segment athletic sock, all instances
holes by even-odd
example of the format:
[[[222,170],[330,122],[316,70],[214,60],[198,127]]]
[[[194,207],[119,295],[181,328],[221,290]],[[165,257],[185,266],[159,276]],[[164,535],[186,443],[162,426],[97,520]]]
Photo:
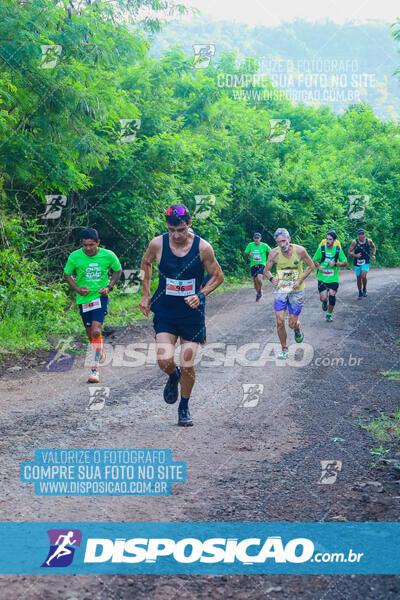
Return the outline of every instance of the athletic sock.
[[[178,369],[178,367],[176,367],[172,374],[169,375],[171,381],[175,383],[175,382],[179,381],[180,375]]]
[[[99,362],[101,354],[101,351],[103,347],[103,340],[101,334],[100,336],[96,338],[92,338],[91,343],[92,341],[92,368],[94,368],[98,369],[99,367]]]
[[[188,408],[189,398],[184,398],[182,395],[181,398],[179,405],[179,409],[186,409]]]

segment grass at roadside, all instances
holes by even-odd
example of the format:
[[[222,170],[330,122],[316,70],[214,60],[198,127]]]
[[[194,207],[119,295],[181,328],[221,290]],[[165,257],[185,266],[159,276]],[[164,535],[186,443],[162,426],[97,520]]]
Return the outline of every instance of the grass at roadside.
[[[360,421],[360,426],[365,430],[371,434],[373,438],[382,443],[400,440],[400,408],[396,412],[389,416],[384,414],[377,418],[373,418],[369,423],[364,423]]]
[[[359,420],[359,425],[373,437],[373,439],[380,443],[380,447],[376,447],[369,452],[374,458],[372,466],[377,468],[388,467],[395,469],[398,474],[400,467],[400,461],[398,449],[400,440],[400,409],[397,409],[394,413],[389,415],[381,414],[380,417],[373,418],[368,424]]]
[[[387,378],[390,381],[400,381],[400,371],[383,371],[379,373]]]

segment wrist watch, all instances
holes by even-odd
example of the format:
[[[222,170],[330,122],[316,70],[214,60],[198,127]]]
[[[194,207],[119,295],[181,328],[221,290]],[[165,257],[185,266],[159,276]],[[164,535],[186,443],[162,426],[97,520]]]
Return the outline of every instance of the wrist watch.
[[[107,287],[111,293],[112,290],[113,292],[114,286],[110,285],[107,285]]]
[[[200,305],[204,305],[205,303],[205,294],[202,292],[200,290],[197,294],[198,297],[200,301]]]
[[[270,283],[272,281],[274,277],[272,275],[269,279]]]

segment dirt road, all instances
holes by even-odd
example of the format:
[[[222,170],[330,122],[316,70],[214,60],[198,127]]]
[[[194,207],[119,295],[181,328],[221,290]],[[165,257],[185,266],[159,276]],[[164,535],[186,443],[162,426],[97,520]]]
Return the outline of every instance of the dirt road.
[[[400,485],[393,475],[372,469],[370,451],[376,443],[357,425],[360,418],[364,420],[399,407],[399,383],[380,376],[379,371],[399,370],[399,347],[400,269],[374,270],[369,275],[369,296],[358,302],[353,273],[342,273],[334,323],[325,323],[313,276],[308,282],[302,320],[305,352],[300,345],[288,364],[278,364],[273,355],[277,341],[270,286],[265,285],[264,298],[256,305],[253,291],[247,288],[211,297],[208,303],[207,345],[197,367],[197,380],[191,404],[194,428],[177,428],[176,406],[166,406],[161,397],[166,378],[152,362],[147,344],[153,344],[152,322],[110,334],[106,341],[115,347],[109,354],[109,362],[102,370],[101,384],[110,388],[110,396],[102,411],[88,410],[89,397],[85,359],[82,355],[67,372],[43,372],[41,367],[15,373],[8,372],[0,379],[1,477],[0,508],[3,521],[398,521]],[[338,599],[349,598],[399,598],[400,578],[392,576],[45,576],[0,576],[0,594],[2,598],[77,600],[93,599],[286,598]],[[36,448],[171,448],[174,459],[187,462],[187,482],[175,485],[171,497],[35,497],[32,484],[20,483],[20,461],[32,460]],[[321,459],[342,461],[342,469],[334,485],[320,485]],[[148,363],[134,366],[130,344],[140,342]],[[383,491],[378,487],[361,483],[381,480]]]

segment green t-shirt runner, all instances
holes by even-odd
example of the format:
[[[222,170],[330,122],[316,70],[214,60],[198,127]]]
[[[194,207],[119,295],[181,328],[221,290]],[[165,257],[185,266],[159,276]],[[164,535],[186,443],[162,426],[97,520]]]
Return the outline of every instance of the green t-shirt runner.
[[[319,247],[315,253],[313,260],[319,262],[321,267],[325,267],[323,271],[318,270],[318,274],[317,276],[318,280],[327,283],[339,283],[339,268],[337,267],[329,266],[329,260],[334,260],[336,255],[337,246],[332,247],[334,248],[328,249],[325,245],[325,261],[321,262],[322,258],[322,247]],[[339,262],[346,262],[347,259],[341,247],[338,256],[336,260]]]
[[[85,297],[77,293],[77,304],[86,304],[99,297],[99,290],[108,285],[108,275],[110,267],[114,271],[121,271],[121,264],[114,252],[103,248],[99,248],[96,256],[88,256],[84,253],[82,247],[69,255],[64,271],[66,275],[72,275],[76,271],[76,284],[80,287],[88,287],[90,291]]]
[[[268,244],[262,242],[257,245],[253,242],[250,242],[245,249],[245,253],[249,253],[251,262],[250,261],[250,266],[261,265],[266,265],[267,259],[267,255],[271,250]]]

